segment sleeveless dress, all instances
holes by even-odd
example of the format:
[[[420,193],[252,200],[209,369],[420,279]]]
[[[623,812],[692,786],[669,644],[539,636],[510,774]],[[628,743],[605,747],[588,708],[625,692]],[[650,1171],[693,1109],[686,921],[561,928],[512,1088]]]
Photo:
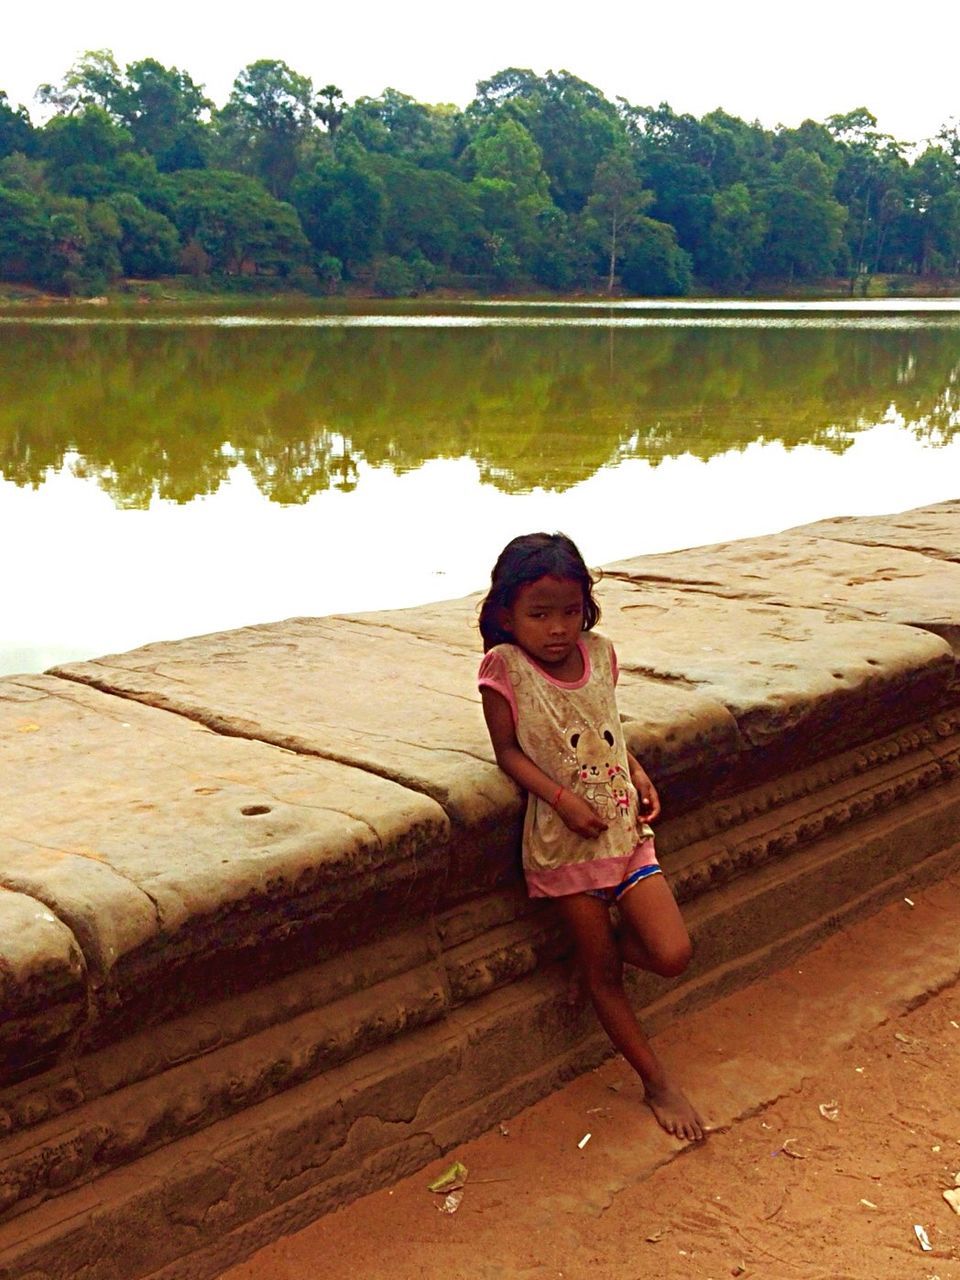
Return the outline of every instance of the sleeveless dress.
[[[613,645],[607,638],[592,631],[583,633],[577,642],[584,662],[581,679],[571,682],[557,680],[538,667],[518,645],[498,644],[483,657],[478,674],[478,686],[492,688],[508,700],[520,749],[552,780],[587,800],[609,825],[597,839],[585,839],[569,829],[549,803],[528,792],[523,834],[523,868],[530,895],[551,897],[583,892],[612,897],[658,868],[651,827],[638,820],[638,798],[630,778],[623,732],[614,694],[618,671]]]

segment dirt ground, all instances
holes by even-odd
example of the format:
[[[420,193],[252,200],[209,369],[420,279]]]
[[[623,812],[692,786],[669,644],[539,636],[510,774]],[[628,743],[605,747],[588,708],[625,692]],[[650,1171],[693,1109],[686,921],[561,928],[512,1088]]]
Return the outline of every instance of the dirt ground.
[[[960,1218],[942,1198],[960,1170],[960,928],[960,877],[955,876],[850,927],[782,970],[668,1028],[655,1042],[714,1128],[706,1142],[687,1149],[659,1132],[626,1063],[618,1057],[486,1134],[448,1153],[419,1174],[364,1198],[273,1244],[225,1274],[223,1280],[488,1280],[718,1280],[733,1276],[796,1280],[960,1280]],[[426,1186],[456,1159],[468,1168],[460,1204],[454,1214],[438,1211],[445,1201]],[[924,1228],[932,1249],[922,1250],[914,1225]]]

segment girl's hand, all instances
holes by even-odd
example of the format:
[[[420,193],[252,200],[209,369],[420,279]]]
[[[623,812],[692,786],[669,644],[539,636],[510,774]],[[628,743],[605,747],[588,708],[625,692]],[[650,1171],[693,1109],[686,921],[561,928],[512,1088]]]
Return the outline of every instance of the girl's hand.
[[[583,838],[594,839],[607,829],[607,824],[585,799],[563,788],[555,805],[556,811],[568,828]]]
[[[651,822],[657,818],[662,810],[656,788],[643,768],[635,762],[631,762],[631,780],[638,794],[638,817],[640,821]]]

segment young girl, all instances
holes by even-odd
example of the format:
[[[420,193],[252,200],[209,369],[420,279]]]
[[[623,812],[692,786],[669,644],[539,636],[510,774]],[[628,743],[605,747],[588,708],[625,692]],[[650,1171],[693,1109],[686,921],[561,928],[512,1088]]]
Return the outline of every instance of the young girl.
[[[667,977],[682,973],[690,958],[690,941],[675,901],[657,862],[649,821],[661,812],[656,789],[639,763],[627,752],[615,700],[617,665],[612,643],[592,630],[600,617],[590,574],[576,546],[566,535],[537,533],[512,539],[498,558],[478,620],[486,651],[478,676],[486,722],[499,766],[529,794],[523,833],[523,867],[530,895],[554,897],[573,939],[578,963],[600,1022],[615,1045],[642,1078],[646,1100],[663,1128],[684,1140],[703,1138],[701,1117],[666,1072],[640,1028],[622,985],[623,961]],[[616,903],[622,928],[615,934],[608,911]]]

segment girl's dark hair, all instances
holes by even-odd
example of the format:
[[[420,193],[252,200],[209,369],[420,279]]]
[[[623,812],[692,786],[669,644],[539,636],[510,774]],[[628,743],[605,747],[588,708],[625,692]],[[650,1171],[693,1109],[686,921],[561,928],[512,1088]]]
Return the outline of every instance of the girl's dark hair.
[[[600,609],[593,595],[594,578],[573,541],[563,533],[541,533],[517,536],[507,544],[499,555],[491,575],[491,586],[480,607],[479,624],[485,652],[497,644],[509,642],[513,639],[499,624],[500,610],[512,608],[521,588],[546,576],[577,582],[581,587],[583,599],[583,630],[591,630],[600,619]]]

